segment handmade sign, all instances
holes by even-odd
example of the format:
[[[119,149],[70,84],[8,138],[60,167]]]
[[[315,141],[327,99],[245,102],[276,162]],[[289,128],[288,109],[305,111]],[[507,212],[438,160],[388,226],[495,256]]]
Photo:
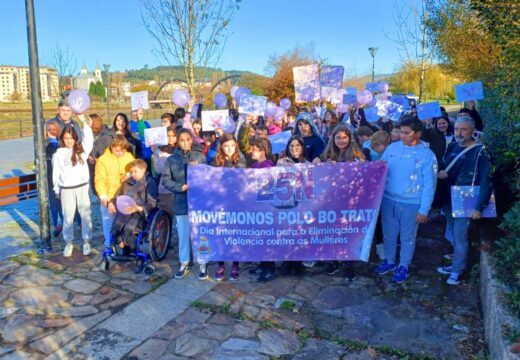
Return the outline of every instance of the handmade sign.
[[[378,110],[377,106],[371,106],[373,107],[369,107],[362,109],[364,110],[365,118],[368,122],[376,122],[379,120],[379,116],[378,114],[379,108]]]
[[[268,138],[271,144],[272,148],[272,153],[275,154],[279,154],[286,149],[286,146],[288,141],[292,134],[291,131],[283,131],[273,135],[270,135]]]
[[[319,69],[318,64],[311,64],[313,65],[302,66],[293,68],[293,72],[295,91],[295,102],[309,102],[319,100],[321,96],[320,79]]]
[[[239,108],[239,113],[257,115],[263,116],[266,110],[267,101],[267,97],[263,96],[249,95],[244,95],[240,97]]]
[[[383,161],[357,163],[339,162],[335,164],[323,163],[318,165],[298,164],[293,167],[276,167],[260,169],[236,169],[201,165],[189,166],[187,182],[190,188],[188,195],[188,210],[194,259],[200,263],[212,261],[296,261],[359,260],[368,261],[372,239],[377,220],[386,179],[387,167]]]
[[[326,99],[328,101],[332,103],[338,103],[342,102],[343,94],[343,89],[339,89],[331,87],[321,87],[321,95],[322,99]]]
[[[321,87],[330,87],[338,89],[342,87],[343,78],[344,72],[344,66],[322,66],[320,69],[320,83]]]
[[[455,218],[470,218],[473,210],[474,210],[478,201],[480,186],[451,186],[452,210],[452,216]],[[493,218],[497,217],[495,197],[492,193],[488,206],[485,207],[482,212],[482,217],[487,218]]]
[[[346,87],[345,90],[346,90],[346,94],[351,95],[357,95],[357,88],[355,87]]]
[[[144,130],[145,142],[146,146],[149,147],[153,145],[167,145],[168,143],[167,132],[167,128],[165,127],[157,127],[153,128],[149,128]]]
[[[457,102],[462,102],[474,100],[480,100],[484,99],[483,86],[481,81],[476,81],[478,82],[467,83],[455,85],[455,96]]]
[[[147,109],[149,108],[148,97],[148,91],[138,91],[140,92],[131,93],[131,105],[132,111],[140,108],[143,109]]]
[[[350,94],[346,93],[348,94],[343,95],[343,104],[350,105],[356,105],[357,103],[357,96],[354,94]]]
[[[365,84],[365,89],[371,91],[369,92],[375,93],[379,91],[379,83],[375,82],[370,82]]]
[[[410,104],[408,99],[403,95],[394,95],[396,96],[391,96],[387,99],[390,100],[392,102],[396,103],[403,107],[403,110],[406,111],[410,109]]]
[[[440,117],[441,115],[440,103],[437,101],[433,101],[435,102],[424,103],[418,104],[416,105],[417,115],[420,120],[431,119],[436,117]]]
[[[226,132],[233,132],[235,129],[235,125],[233,121],[229,115],[229,110],[201,111],[202,131],[214,131],[218,128],[222,129]]]

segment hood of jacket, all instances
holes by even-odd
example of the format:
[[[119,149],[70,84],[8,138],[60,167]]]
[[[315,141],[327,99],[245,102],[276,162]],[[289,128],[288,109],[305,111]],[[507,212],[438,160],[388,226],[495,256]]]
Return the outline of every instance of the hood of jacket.
[[[302,136],[299,129],[299,125],[298,127],[300,121],[304,121],[308,123],[311,127],[311,131],[313,135],[315,135],[319,136],[320,134],[316,124],[314,120],[314,118],[312,114],[307,112],[303,112],[298,115],[296,121],[293,135],[295,135]]]

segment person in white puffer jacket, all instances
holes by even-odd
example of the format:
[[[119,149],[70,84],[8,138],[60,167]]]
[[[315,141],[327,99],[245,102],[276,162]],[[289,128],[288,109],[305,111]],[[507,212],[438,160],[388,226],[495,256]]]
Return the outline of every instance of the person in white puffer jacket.
[[[87,159],[93,147],[93,134],[90,126],[82,113],[77,116],[83,122],[83,134],[81,142],[77,140],[82,137],[71,127],[64,129],[60,136],[60,146],[57,150],[52,159],[54,192],[61,201],[63,216],[63,237],[66,243],[63,256],[70,257],[73,251],[73,226],[74,216],[77,209],[81,218],[81,224],[83,243],[83,253],[85,256],[91,253],[90,241],[92,237],[92,231],[91,208],[89,193],[90,176],[89,172]]]

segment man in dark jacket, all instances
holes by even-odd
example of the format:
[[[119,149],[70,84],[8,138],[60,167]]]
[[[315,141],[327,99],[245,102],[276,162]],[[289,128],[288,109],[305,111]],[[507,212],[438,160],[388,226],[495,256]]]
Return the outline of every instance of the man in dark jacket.
[[[440,171],[438,175],[439,179],[446,179],[447,183],[443,197],[445,201],[443,209],[447,222],[445,238],[452,243],[454,250],[452,265],[436,268],[439,273],[449,275],[447,283],[451,285],[456,285],[460,282],[459,277],[466,268],[469,247],[468,230],[471,220],[480,219],[484,208],[488,205],[492,191],[491,173],[489,156],[482,145],[477,145],[472,137],[475,130],[475,122],[469,117],[457,118],[455,125],[455,135],[456,143],[450,144],[444,157],[444,164],[448,166],[455,161],[448,171],[444,170]],[[450,188],[455,185],[460,186],[476,185],[480,186],[479,196],[475,207],[468,218],[454,218],[452,212],[451,193]],[[460,158],[455,158],[464,151]]]
[[[78,136],[78,141],[81,142],[83,135],[82,131],[79,125],[76,121],[72,120],[72,110],[69,105],[66,99],[63,99],[58,102],[57,114],[54,118],[47,120],[46,124],[52,121],[56,122],[60,127],[60,135],[64,128],[68,127],[72,127]]]

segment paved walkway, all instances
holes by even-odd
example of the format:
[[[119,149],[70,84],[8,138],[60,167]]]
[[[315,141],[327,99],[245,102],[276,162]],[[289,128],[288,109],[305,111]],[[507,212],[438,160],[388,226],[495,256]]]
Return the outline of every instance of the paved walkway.
[[[446,244],[437,236],[440,232],[439,224],[431,224],[421,229],[411,279],[403,286],[394,285],[388,276],[379,277],[372,274],[374,264],[356,263],[357,278],[351,283],[339,276],[328,276],[320,266],[311,269],[303,276],[281,276],[268,284],[259,284],[247,275],[248,265],[243,266],[240,282],[199,281],[193,273],[185,280],[171,279],[178,265],[173,250],[162,263],[156,263],[157,271],[153,276],[135,275],[131,270],[131,264],[116,264],[107,272],[100,270],[101,257],[98,251],[86,258],[76,250],[72,258],[66,259],[57,253],[42,261],[29,253],[0,263],[0,356],[6,359],[258,359],[282,358],[293,359],[470,359],[485,350],[477,290],[470,275],[460,287],[445,286],[445,278],[433,272],[446,249]],[[95,243],[101,247],[101,237],[96,237]],[[214,264],[209,267],[212,274],[216,268]]]

